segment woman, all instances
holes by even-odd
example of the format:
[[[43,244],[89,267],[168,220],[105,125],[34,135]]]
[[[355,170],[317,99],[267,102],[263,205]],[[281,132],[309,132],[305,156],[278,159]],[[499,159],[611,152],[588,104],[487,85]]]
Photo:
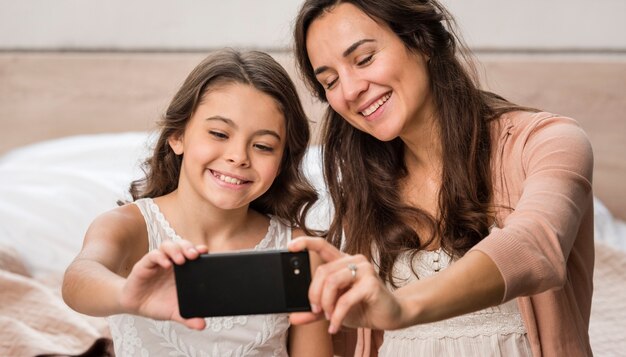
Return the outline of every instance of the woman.
[[[318,268],[309,292],[314,314],[292,316],[292,322],[302,323],[325,316],[330,320],[329,332],[336,333],[341,325],[385,330],[380,356],[421,355],[591,356],[588,334],[594,264],[592,178],[593,157],[587,136],[573,119],[519,106],[480,88],[469,65],[461,60],[465,52],[453,31],[453,19],[437,1],[307,0],[302,6],[295,25],[295,43],[298,65],[312,92],[329,104],[323,128],[325,178],[334,204],[334,216],[325,241],[308,237],[292,242],[291,251],[306,248],[319,252],[327,263]]]

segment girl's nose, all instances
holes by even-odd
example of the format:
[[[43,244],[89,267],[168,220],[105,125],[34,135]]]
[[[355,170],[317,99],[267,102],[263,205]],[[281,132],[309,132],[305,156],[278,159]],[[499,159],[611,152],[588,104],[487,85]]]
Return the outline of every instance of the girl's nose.
[[[249,167],[250,163],[249,157],[246,148],[238,147],[233,147],[226,153],[226,161],[234,166],[241,167]]]

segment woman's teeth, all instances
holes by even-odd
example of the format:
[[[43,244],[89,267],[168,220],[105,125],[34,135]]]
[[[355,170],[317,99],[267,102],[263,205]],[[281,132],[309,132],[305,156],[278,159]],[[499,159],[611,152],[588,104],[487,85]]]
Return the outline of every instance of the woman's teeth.
[[[391,97],[391,93],[388,93],[377,101],[375,102],[363,111],[361,113],[362,115],[367,116],[371,115],[374,112]]]

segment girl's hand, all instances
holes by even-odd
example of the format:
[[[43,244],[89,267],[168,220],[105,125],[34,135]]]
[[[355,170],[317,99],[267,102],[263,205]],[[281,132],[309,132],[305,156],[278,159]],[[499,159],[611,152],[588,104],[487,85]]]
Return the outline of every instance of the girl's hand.
[[[187,259],[191,260],[196,259],[199,255],[207,252],[206,246],[194,246],[188,241],[164,241],[159,248],[148,253],[134,265],[126,280],[120,299],[120,303],[124,309],[131,313],[159,320],[173,320],[181,323],[190,328],[200,330],[205,328],[205,320],[201,318],[184,319],[180,316],[173,270],[173,264],[182,265]]]
[[[353,256],[342,253],[322,238],[305,237],[292,240],[288,247],[290,251],[299,251],[305,249],[315,252],[320,256],[324,263],[317,268],[313,277],[309,290],[309,298],[312,308],[312,313],[295,313],[290,316],[290,321],[295,324],[307,323],[320,318],[322,311],[330,322],[329,333],[336,333],[342,324],[351,327],[370,327],[376,329],[393,329],[399,327],[402,314],[402,308],[396,297],[390,292],[379,278],[372,264],[362,255]]]

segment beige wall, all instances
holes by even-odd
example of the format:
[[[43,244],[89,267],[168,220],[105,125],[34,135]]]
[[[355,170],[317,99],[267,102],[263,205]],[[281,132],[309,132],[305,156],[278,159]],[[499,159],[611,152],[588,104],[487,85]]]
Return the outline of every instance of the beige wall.
[[[174,50],[203,50],[226,46],[250,47],[265,49],[285,49],[291,42],[290,33],[293,19],[302,0],[274,0],[268,1],[246,0],[181,0],[177,1],[157,0],[54,0],[0,0],[0,49],[53,49]],[[457,18],[467,40],[476,49],[551,50],[613,50],[626,51],[626,23],[622,18],[626,11],[626,0],[528,0],[524,1],[482,0],[442,0]]]

